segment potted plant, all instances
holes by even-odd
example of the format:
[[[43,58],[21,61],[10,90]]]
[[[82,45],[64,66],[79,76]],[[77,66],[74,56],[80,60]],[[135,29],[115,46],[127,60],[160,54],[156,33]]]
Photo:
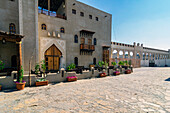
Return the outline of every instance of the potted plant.
[[[118,64],[115,62],[111,62],[112,65],[115,66]]]
[[[100,73],[99,76],[102,77],[106,77],[106,73]]]
[[[68,76],[67,79],[68,83],[69,82],[77,81],[78,78],[75,76]]]
[[[36,82],[36,86],[39,86],[48,85],[49,81],[45,79],[46,77],[46,72],[45,74],[46,68],[45,60],[44,60],[42,61],[41,62],[41,68],[43,72],[43,78],[37,79]],[[35,73],[38,73],[39,71],[39,67],[40,67],[38,63],[35,67]]]
[[[76,67],[77,66],[73,63],[72,63],[67,67],[67,71],[76,71],[74,70]]]
[[[27,82],[23,81],[23,77],[24,71],[22,65],[21,68],[19,72],[19,81],[15,82],[16,84],[17,91],[18,90],[23,90],[25,86],[25,83]]]
[[[126,69],[128,70],[125,70],[125,74],[131,74],[131,70],[130,69]]]
[[[36,86],[39,86],[48,85],[48,80],[47,80],[43,78],[39,79],[37,79],[36,82]]]
[[[114,76],[119,75],[120,75],[120,71],[116,71],[112,73],[114,74],[112,75],[116,75]]]
[[[118,64],[115,62],[111,62],[111,66],[109,66],[109,69],[116,69],[118,67],[116,65]]]
[[[0,71],[4,69],[4,65],[3,61],[0,60]]]
[[[95,65],[94,64],[90,64],[89,66],[90,70],[93,66],[94,69]]]
[[[121,60],[118,64],[120,65],[118,66],[123,66],[124,64],[123,60],[122,62]]]
[[[40,70],[40,65],[38,64],[36,64],[35,69],[35,74],[38,75]]]
[[[104,64],[104,62],[103,61],[99,61],[98,64],[98,70],[101,71],[102,71],[102,67]]]
[[[2,89],[2,85],[0,85],[0,92]]]

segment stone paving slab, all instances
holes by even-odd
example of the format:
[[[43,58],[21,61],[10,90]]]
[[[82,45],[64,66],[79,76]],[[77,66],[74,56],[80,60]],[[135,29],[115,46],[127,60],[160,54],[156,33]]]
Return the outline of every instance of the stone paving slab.
[[[4,91],[0,92],[0,113],[91,113],[95,112],[100,113],[147,113],[145,112],[152,113],[170,113],[170,81],[164,81],[170,77],[170,68],[138,68],[133,70],[135,72],[129,75],[111,76],[104,78],[96,78],[80,80],[76,82],[67,83],[51,84],[47,86],[26,88],[22,91],[10,91],[12,92]]]

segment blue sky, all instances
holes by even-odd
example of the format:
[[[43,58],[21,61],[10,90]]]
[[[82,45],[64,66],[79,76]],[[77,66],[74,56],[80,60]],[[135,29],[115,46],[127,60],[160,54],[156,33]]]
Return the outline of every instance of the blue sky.
[[[113,15],[112,41],[120,42],[125,43],[132,44],[134,41],[138,43],[143,43],[145,47],[150,47],[167,50],[170,49],[170,0],[78,0],[101,10],[105,11]]]

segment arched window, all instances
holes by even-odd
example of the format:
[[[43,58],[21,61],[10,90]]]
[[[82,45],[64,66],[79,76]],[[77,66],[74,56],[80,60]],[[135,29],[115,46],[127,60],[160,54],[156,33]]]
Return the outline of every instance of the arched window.
[[[75,56],[74,61],[75,65],[78,66],[78,58],[76,57]]]
[[[94,45],[97,45],[97,40],[98,39],[94,38]]]
[[[77,43],[78,43],[78,35],[75,35],[74,38],[74,42]]]
[[[46,30],[47,28],[46,24],[42,24],[41,27],[42,30]]]
[[[61,27],[60,30],[61,33],[65,33],[65,31],[64,27]]]
[[[93,64],[96,65],[96,58],[93,58]]]
[[[15,24],[11,23],[9,25],[9,32],[12,33],[16,33],[16,29]]]
[[[112,58],[118,58],[117,55],[117,50],[114,50],[112,53]]]

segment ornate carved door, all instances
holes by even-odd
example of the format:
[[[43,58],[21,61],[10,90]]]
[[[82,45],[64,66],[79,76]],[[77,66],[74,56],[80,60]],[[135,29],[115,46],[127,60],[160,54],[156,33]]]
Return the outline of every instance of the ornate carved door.
[[[58,48],[54,45],[53,45],[48,49],[47,50],[45,53],[45,57],[46,67],[48,71],[52,71],[59,70],[60,62],[60,58],[62,54]]]

